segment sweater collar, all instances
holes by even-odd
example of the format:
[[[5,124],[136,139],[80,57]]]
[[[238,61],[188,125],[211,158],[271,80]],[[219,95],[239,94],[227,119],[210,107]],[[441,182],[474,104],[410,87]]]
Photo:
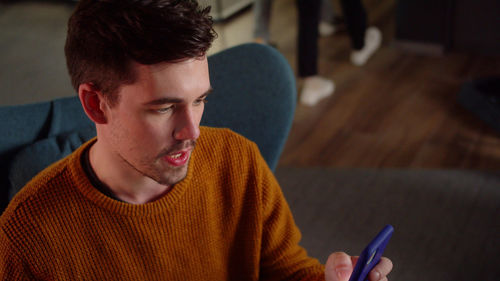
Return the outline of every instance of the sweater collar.
[[[198,160],[196,146],[192,154],[186,176],[182,181],[174,185],[169,192],[159,199],[145,204],[132,204],[116,200],[107,196],[98,190],[92,183],[85,171],[81,160],[83,155],[98,139],[94,138],[84,144],[73,153],[69,158],[69,169],[73,185],[86,199],[91,201],[99,207],[110,211],[116,213],[129,216],[144,216],[153,215],[167,211],[173,208],[182,197],[192,181],[195,167]]]

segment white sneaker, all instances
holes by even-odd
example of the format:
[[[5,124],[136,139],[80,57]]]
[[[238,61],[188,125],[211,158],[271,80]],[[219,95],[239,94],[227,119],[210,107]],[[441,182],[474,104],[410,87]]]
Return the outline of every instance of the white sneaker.
[[[320,36],[325,37],[333,35],[335,33],[336,29],[335,25],[325,21],[321,21],[318,26],[318,31]]]
[[[301,103],[308,106],[312,106],[316,105],[318,101],[326,97],[331,95],[335,90],[335,86],[334,82],[328,79],[315,75],[317,76],[311,76],[304,79],[304,81],[301,93],[300,100]]]
[[[365,42],[364,47],[360,50],[352,51],[351,56],[351,62],[355,65],[360,66],[365,64],[366,62],[380,46],[382,39],[382,35],[379,29],[375,27],[370,27],[366,30],[365,37]]]

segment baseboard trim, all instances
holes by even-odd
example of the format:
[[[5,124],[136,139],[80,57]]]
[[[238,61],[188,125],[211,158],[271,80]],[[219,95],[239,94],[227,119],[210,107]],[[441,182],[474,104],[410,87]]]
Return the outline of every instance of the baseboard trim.
[[[445,53],[445,49],[443,45],[436,44],[432,43],[425,43],[407,40],[402,40],[396,39],[393,43],[395,47],[403,50],[417,53],[421,54],[439,56],[443,55]]]

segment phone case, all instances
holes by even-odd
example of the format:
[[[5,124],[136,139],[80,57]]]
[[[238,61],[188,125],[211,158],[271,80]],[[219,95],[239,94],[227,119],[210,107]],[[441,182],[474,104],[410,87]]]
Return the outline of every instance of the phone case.
[[[390,225],[386,225],[377,235],[366,247],[361,254],[357,262],[349,281],[368,281],[367,277],[369,272],[371,271],[380,260],[385,249],[395,229]]]

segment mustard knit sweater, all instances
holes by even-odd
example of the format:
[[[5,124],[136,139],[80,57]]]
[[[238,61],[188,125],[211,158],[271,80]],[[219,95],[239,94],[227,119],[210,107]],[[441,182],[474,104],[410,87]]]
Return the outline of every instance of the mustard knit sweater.
[[[202,127],[200,137],[193,153],[186,178],[174,186],[168,194],[156,201],[141,205],[134,205],[114,200],[104,195],[92,186],[81,165],[82,152],[96,140],[86,143],[72,154],[47,168],[26,185],[12,201],[0,218],[0,280],[290,280],[324,280],[324,267],[316,260],[308,257],[304,249],[299,246],[300,233],[294,223],[290,210],[272,173],[261,156],[255,144],[228,130]]]

